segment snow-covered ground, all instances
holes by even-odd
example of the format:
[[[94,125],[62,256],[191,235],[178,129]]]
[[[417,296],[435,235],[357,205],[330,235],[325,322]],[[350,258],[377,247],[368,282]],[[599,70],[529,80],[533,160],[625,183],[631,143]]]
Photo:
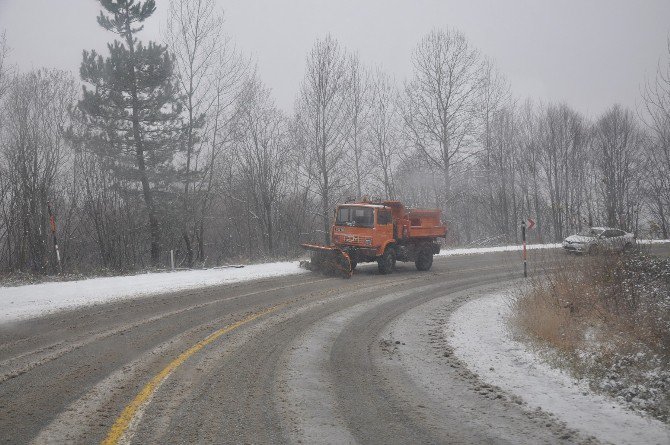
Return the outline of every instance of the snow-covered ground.
[[[447,256],[462,255],[501,252],[522,251],[522,245],[508,245],[506,246],[471,248],[464,248],[443,250],[437,255],[442,256]],[[531,250],[554,249],[563,247],[561,243],[550,243],[548,244],[527,244],[527,250]],[[640,245],[662,244],[670,243],[670,240],[659,240],[641,239],[637,241]]]
[[[645,417],[631,411],[609,398],[592,393],[586,384],[577,382],[565,373],[549,366],[523,344],[513,339],[508,329],[507,318],[511,310],[509,293],[501,292],[482,297],[465,304],[452,315],[447,325],[447,335],[456,355],[484,380],[522,398],[531,409],[539,407],[566,422],[569,427],[579,430],[588,436],[594,436],[603,441],[620,444],[670,444],[670,427],[657,420]]]
[[[522,251],[522,245],[509,245],[507,246],[472,248],[463,248],[442,250],[437,256],[445,256],[464,255],[488,253],[501,252]],[[551,244],[527,244],[527,250],[550,249],[561,248],[561,243],[555,243]]]
[[[639,239],[637,240],[638,244],[648,245],[655,244],[666,244],[670,243],[670,239]]]
[[[128,276],[106,277],[64,282],[53,282],[13,287],[0,287],[0,323],[20,319],[29,318],[64,309],[107,302],[112,300],[132,298],[175,291],[264,278],[303,273],[307,271],[298,267],[298,261],[250,265],[239,268],[218,268],[199,270],[147,273]]]
[[[302,273],[306,271],[299,268],[297,261],[250,265],[240,268],[217,268],[201,270],[149,273],[127,276],[97,278],[65,282],[54,282],[12,287],[0,287],[0,322],[29,318],[60,310],[101,303],[113,300],[132,298],[175,291],[257,279]],[[519,245],[496,247],[449,249],[440,252],[440,256],[464,255],[516,251],[522,250]],[[535,244],[527,246],[529,250],[558,248],[561,244]],[[641,241],[646,244],[657,241]]]

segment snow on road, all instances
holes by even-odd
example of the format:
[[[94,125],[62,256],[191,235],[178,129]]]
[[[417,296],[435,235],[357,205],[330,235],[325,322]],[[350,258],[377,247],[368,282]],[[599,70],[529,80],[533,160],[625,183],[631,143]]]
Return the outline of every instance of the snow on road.
[[[657,420],[645,417],[631,411],[609,398],[592,393],[584,382],[580,384],[563,372],[549,366],[523,344],[512,338],[507,325],[507,317],[511,311],[509,291],[485,296],[467,303],[454,312],[445,329],[456,355],[484,380],[522,398],[531,409],[539,407],[566,422],[568,426],[600,440],[617,444],[670,444],[670,428]]]
[[[101,303],[120,299],[135,298],[148,295],[250,280],[303,273],[307,271],[298,267],[298,261],[250,265],[239,268],[216,268],[212,269],[149,273],[127,276],[106,277],[64,282],[53,282],[13,287],[0,287],[0,323],[20,319],[29,318],[60,310]]]

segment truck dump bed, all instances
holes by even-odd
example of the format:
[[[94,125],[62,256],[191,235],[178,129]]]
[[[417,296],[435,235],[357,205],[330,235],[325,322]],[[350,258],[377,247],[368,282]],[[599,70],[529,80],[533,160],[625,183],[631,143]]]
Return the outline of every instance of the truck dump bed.
[[[410,238],[427,238],[446,237],[446,226],[442,224],[440,219],[441,211],[438,209],[411,209],[407,211],[407,218],[410,222],[408,234]]]

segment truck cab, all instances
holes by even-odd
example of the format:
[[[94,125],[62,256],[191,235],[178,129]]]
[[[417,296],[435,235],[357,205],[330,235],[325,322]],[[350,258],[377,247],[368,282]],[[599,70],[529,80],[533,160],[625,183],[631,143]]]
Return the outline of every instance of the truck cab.
[[[349,204],[338,206],[335,213],[335,221],[331,230],[331,240],[337,246],[344,249],[351,248],[360,249],[360,253],[370,256],[376,256],[381,254],[388,243],[394,239],[393,228],[393,222],[390,210],[381,205],[365,204]]]

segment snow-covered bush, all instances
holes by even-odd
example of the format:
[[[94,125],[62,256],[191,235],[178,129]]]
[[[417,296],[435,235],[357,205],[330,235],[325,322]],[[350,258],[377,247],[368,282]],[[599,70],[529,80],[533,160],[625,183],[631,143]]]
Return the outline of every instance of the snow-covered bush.
[[[544,277],[533,281],[529,287],[516,301],[515,322],[532,338],[554,351],[553,357],[558,357],[557,364],[566,366],[576,378],[586,378],[594,389],[611,395],[635,408],[642,409],[664,421],[670,420],[670,258],[655,257],[640,251],[629,255],[586,257],[563,262]]]

